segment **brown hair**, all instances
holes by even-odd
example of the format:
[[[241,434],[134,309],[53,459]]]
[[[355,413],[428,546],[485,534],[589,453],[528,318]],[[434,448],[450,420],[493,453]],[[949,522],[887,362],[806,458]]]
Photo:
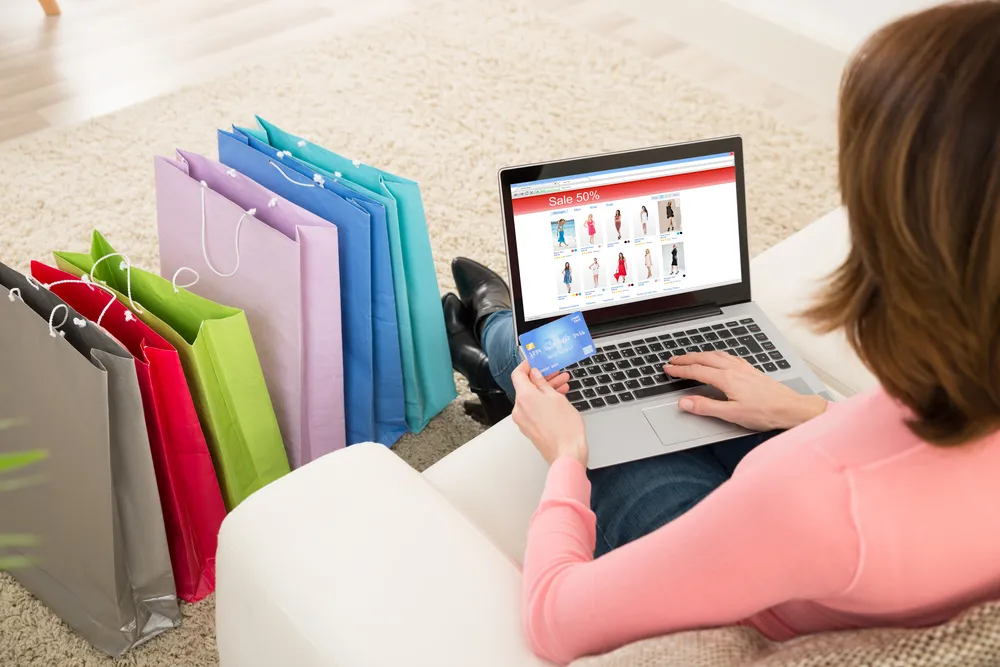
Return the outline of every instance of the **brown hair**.
[[[841,84],[839,126],[839,182],[849,219],[851,249],[845,262],[831,277],[819,302],[804,314],[823,332],[844,328],[851,344],[888,393],[914,412],[908,427],[923,440],[938,445],[961,444],[981,437],[1000,427],[1000,1],[981,1],[941,6],[903,18],[874,34],[848,64]]]

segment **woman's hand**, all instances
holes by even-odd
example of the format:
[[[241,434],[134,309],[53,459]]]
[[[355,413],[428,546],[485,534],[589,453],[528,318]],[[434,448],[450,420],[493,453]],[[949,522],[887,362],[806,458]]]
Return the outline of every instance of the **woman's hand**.
[[[700,396],[686,396],[678,402],[681,409],[694,414],[714,417],[758,431],[792,428],[824,412],[827,406],[826,400],[816,395],[802,395],[753,368],[746,360],[720,351],[692,353],[674,357],[663,367],[667,374],[674,377],[692,379],[714,386],[725,393],[728,400],[722,401]]]
[[[532,442],[550,465],[560,456],[569,456],[587,465],[587,449],[583,419],[564,395],[568,390],[569,374],[561,373],[547,379],[525,361],[518,366],[511,375],[516,394],[516,398],[512,414],[513,420],[523,434]]]

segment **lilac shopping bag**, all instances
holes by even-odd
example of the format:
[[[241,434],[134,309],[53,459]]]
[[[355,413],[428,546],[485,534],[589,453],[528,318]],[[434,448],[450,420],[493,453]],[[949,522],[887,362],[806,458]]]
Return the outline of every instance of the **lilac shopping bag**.
[[[190,283],[186,269],[197,273],[197,281],[190,289],[209,299],[244,309],[292,468],[296,468],[346,445],[338,235],[337,228],[231,169],[202,156],[178,150],[178,159],[155,157],[157,209],[161,274],[175,283]]]

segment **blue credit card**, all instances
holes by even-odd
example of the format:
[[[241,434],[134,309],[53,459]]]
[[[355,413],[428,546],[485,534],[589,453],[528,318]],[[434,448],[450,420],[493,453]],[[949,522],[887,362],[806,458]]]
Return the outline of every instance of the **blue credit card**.
[[[565,368],[596,353],[596,348],[583,316],[580,312],[575,312],[524,334],[519,337],[523,353],[530,365],[547,375]]]

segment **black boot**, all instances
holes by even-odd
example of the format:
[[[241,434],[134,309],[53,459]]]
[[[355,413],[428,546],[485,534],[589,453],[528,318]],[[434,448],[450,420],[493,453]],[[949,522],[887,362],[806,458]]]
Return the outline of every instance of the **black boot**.
[[[471,329],[477,341],[481,341],[482,326],[490,314],[511,309],[511,299],[509,290],[502,277],[483,265],[468,258],[460,257],[452,260],[452,273],[462,302],[472,318]]]
[[[449,292],[441,298],[453,367],[468,380],[471,391],[479,397],[479,402],[467,401],[463,405],[467,414],[480,423],[490,426],[500,421],[510,414],[513,407],[502,388],[497,384],[490,371],[488,358],[481,348],[470,328],[470,314],[458,296]]]

